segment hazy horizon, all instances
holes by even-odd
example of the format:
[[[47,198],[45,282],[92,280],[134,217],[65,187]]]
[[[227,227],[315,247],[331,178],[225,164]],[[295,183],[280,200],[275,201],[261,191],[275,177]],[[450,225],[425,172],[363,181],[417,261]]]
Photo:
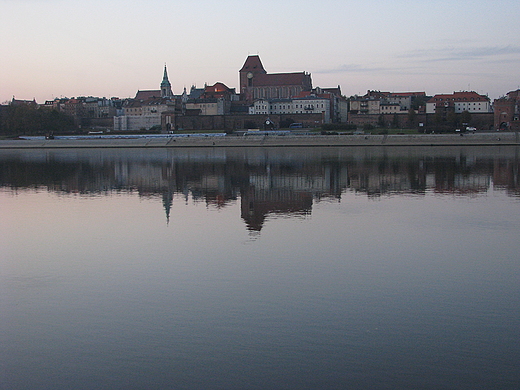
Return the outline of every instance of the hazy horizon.
[[[88,3],[59,0],[1,0],[3,10],[0,20],[0,42],[2,49],[0,88],[0,102],[16,99],[35,99],[40,103],[61,96],[133,97],[137,90],[159,89],[165,62],[174,94],[180,94],[184,88],[220,82],[238,90],[238,71],[249,54],[259,54],[268,73],[305,71],[311,73],[313,86],[332,87],[340,85],[344,95],[364,94],[368,90],[399,91],[424,91],[429,95],[465,90],[473,90],[494,99],[520,87],[520,27],[516,20],[520,14],[520,3],[510,0],[501,0],[491,3],[482,1],[434,2],[397,0],[393,2],[374,0],[362,2],[326,0],[318,3],[304,0],[278,3],[229,0],[217,3],[202,1],[196,5],[160,0],[131,4],[117,0],[107,2],[92,0]]]

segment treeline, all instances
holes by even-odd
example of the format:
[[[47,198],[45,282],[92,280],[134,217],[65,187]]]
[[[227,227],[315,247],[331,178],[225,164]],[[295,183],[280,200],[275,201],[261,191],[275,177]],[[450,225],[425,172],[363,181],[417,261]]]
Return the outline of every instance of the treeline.
[[[51,109],[34,107],[27,105],[18,105],[16,106],[10,105],[8,106],[0,106],[0,135],[6,136],[29,135],[41,135],[73,132],[79,129],[77,128],[72,117],[64,113]]]

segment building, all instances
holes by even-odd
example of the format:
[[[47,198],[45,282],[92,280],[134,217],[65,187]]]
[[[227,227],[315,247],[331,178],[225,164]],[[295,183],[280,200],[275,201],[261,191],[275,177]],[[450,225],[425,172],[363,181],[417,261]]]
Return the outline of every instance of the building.
[[[520,131],[520,88],[518,90],[509,92],[506,96],[495,100],[493,105],[494,111],[494,128],[498,130],[509,130]]]
[[[374,91],[368,90],[366,95],[364,97],[369,99],[372,98],[376,100],[380,100],[384,104],[398,104],[400,108],[400,111],[407,111],[413,107],[413,104],[416,99],[427,97],[425,92],[388,92]]]
[[[249,55],[239,72],[240,99],[251,103],[256,99],[288,99],[298,95],[304,91],[311,91],[312,87],[311,74],[306,72],[284,73],[278,73],[268,74],[264,68],[258,55]]]
[[[350,99],[350,113],[355,114],[377,115],[384,114],[390,114],[407,113],[414,105],[415,100],[419,98],[426,98],[426,92],[385,92],[368,90],[364,96],[355,96]]]
[[[16,99],[13,97],[10,103],[11,106],[27,106],[33,108],[38,108],[38,104],[35,99],[31,100],[24,100]]]
[[[301,96],[287,99],[257,99],[250,107],[249,113],[253,115],[269,115],[273,114],[278,115],[289,114],[321,114],[322,116],[323,123],[329,123],[331,119],[331,107],[330,100],[324,97],[321,97],[314,95]]]
[[[114,116],[114,131],[133,131],[148,130],[154,127],[161,127],[164,113],[169,112],[174,112],[176,108],[176,99],[172,92],[170,83],[168,79],[166,64],[159,90],[138,90],[134,99],[130,99],[125,102],[123,106],[122,115]]]
[[[350,105],[349,114],[354,115],[362,114],[363,115],[379,115],[381,112],[381,101],[378,99],[361,97],[357,97],[357,96],[350,99]]]
[[[426,104],[426,114],[434,114],[434,113],[450,111],[457,113],[461,113],[465,111],[472,113],[492,113],[490,100],[487,96],[481,95],[473,91],[468,92],[464,91],[462,92],[455,92],[452,94],[438,94],[429,99]]]
[[[211,86],[205,85],[204,89],[198,89],[192,86],[190,93],[187,98],[183,99],[185,111],[184,112],[193,115],[226,115],[230,113],[231,103],[238,100],[238,97],[234,89],[227,87],[224,83],[218,82]]]

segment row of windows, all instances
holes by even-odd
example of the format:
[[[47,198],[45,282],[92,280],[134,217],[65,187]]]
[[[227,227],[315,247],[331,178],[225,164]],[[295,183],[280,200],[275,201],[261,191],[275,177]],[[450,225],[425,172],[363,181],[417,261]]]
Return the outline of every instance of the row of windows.
[[[466,101],[469,99],[465,97],[463,98],[458,97],[460,98],[448,98],[444,99],[447,101]],[[443,98],[436,98],[433,100],[438,101],[444,101],[444,100]],[[473,97],[470,98],[471,102],[472,101],[476,99]]]
[[[306,114],[309,112],[303,111],[282,111],[280,112],[275,113],[277,114]],[[255,114],[261,115],[264,114],[270,114],[266,111],[255,111]],[[326,111],[322,111],[323,114]],[[271,114],[274,114],[272,111]]]
[[[277,106],[270,105],[269,107],[271,110],[276,109],[291,109],[291,107],[292,106],[288,105]],[[309,108],[314,109],[314,105],[305,105],[299,104],[301,105],[296,104],[294,108]],[[263,105],[256,108],[257,109],[267,109],[267,105]],[[320,108],[320,104],[316,104],[316,108]],[[322,102],[321,104],[321,108],[324,108],[324,104]]]

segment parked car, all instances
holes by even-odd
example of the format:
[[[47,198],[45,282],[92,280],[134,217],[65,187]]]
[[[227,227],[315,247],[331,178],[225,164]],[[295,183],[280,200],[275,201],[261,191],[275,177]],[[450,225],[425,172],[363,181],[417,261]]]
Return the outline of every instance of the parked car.
[[[303,124],[301,123],[293,123],[291,124],[290,124],[289,128],[294,129],[296,128],[299,129],[303,128]]]
[[[474,127],[466,127],[466,131],[471,132],[475,132],[477,129]]]

